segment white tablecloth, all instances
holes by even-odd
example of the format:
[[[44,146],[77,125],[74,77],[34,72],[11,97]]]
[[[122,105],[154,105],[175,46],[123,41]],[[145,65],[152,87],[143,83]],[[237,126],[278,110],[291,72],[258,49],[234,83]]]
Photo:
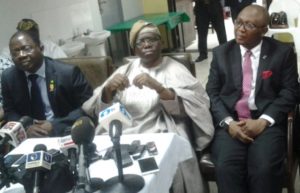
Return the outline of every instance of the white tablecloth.
[[[144,175],[145,184],[144,188],[139,193],[151,193],[155,192],[164,193],[168,193],[179,162],[181,162],[192,157],[192,151],[189,142],[183,138],[175,134],[169,133],[161,133],[157,134],[147,134],[125,135],[121,136],[121,144],[129,144],[134,140],[140,140],[142,145],[148,143],[146,142],[154,141],[158,150],[158,155],[154,156],[159,167],[159,172],[152,174]],[[112,160],[101,160],[90,165],[90,177],[99,177],[105,180],[118,175],[118,171],[115,162]],[[33,139],[28,139],[19,146],[13,150],[10,154],[27,154],[33,152],[33,148],[38,144],[45,144],[48,149],[59,149],[58,142],[57,144],[58,138],[37,138]],[[97,151],[101,153],[105,152],[107,148],[113,146],[109,136],[102,135],[95,137],[94,142],[97,146]],[[133,161],[133,165],[123,169],[124,174],[135,174],[142,175],[138,166],[137,161]],[[23,187],[18,184],[7,189],[3,188],[0,192],[24,193]]]

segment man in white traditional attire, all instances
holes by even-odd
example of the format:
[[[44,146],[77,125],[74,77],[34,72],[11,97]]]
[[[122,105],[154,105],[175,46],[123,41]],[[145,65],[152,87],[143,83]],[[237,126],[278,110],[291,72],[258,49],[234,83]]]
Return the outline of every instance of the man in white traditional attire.
[[[123,128],[123,133],[148,133],[173,132],[188,139],[194,139],[193,143],[196,150],[203,150],[212,139],[214,132],[211,115],[209,109],[209,99],[204,89],[198,80],[180,63],[169,57],[161,57],[161,50],[162,46],[160,33],[157,27],[150,23],[140,20],[135,23],[130,32],[130,44],[138,58],[133,60],[127,64],[118,68],[105,83],[96,89],[93,96],[83,104],[83,109],[91,116],[97,117],[98,113],[114,103],[119,102],[124,105],[133,118],[133,125],[127,128]],[[205,192],[205,190],[198,166],[196,156],[180,164],[173,182],[172,192],[177,193],[200,193]],[[188,119],[193,121],[195,126],[192,128],[186,125]],[[108,133],[104,128],[100,128],[100,133]]]

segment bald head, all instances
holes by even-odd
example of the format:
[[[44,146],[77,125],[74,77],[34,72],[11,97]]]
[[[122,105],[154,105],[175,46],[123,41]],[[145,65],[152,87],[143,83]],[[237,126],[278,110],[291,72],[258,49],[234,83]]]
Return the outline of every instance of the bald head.
[[[259,5],[250,5],[246,7],[239,13],[239,15],[243,14],[247,14],[249,18],[250,17],[256,18],[259,24],[259,26],[267,26],[269,22],[269,15],[266,9],[263,7]]]
[[[268,13],[266,9],[258,5],[249,5],[242,10],[235,21],[234,27],[235,33],[235,38],[237,43],[247,48],[247,49],[251,49],[258,45],[262,40],[264,36],[268,29],[267,27],[269,19],[269,17]]]

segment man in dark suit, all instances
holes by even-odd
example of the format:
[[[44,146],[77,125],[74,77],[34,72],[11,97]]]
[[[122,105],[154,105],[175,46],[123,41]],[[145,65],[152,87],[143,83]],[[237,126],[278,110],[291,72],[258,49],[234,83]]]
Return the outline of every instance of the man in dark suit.
[[[272,39],[263,36],[267,32],[268,14],[263,7],[256,5],[250,5],[241,11],[234,24],[235,39],[214,49],[209,77],[206,89],[211,101],[211,111],[216,129],[216,134],[211,146],[212,158],[216,168],[216,176],[219,193],[281,193],[284,170],[283,166],[286,150],[286,122],[287,114],[295,106],[298,95],[297,69],[296,56],[292,48]]]
[[[198,35],[198,47],[199,55],[195,61],[196,62],[200,62],[206,59],[207,59],[207,54],[208,50],[207,45],[207,40],[209,25],[211,21],[212,26],[215,30],[217,34],[219,44],[224,44],[227,40],[225,27],[223,15],[223,9],[220,0],[195,0],[194,14],[195,14],[196,23]]]
[[[3,105],[6,121],[16,121],[25,115],[30,116],[35,120],[33,125],[28,128],[27,133],[29,137],[61,136],[66,134],[65,130],[73,124],[75,120],[84,115],[81,109],[82,103],[92,96],[92,89],[89,85],[78,67],[62,63],[54,60],[43,55],[43,47],[40,43],[38,34],[27,31],[18,31],[11,37],[9,45],[12,58],[15,65],[5,70],[2,76],[2,85]]]
[[[231,11],[231,15],[233,22],[234,22],[238,15],[241,10],[247,6],[257,1],[255,0],[225,0],[225,6],[229,6]]]

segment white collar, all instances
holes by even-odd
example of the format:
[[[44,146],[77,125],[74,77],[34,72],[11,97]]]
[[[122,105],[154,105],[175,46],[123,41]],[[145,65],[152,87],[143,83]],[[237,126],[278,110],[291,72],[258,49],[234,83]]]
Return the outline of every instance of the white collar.
[[[252,55],[254,58],[258,58],[260,54],[262,44],[262,40],[259,44],[250,50],[252,54]],[[245,54],[248,49],[244,47],[241,45],[240,44],[241,54],[243,58]]]

